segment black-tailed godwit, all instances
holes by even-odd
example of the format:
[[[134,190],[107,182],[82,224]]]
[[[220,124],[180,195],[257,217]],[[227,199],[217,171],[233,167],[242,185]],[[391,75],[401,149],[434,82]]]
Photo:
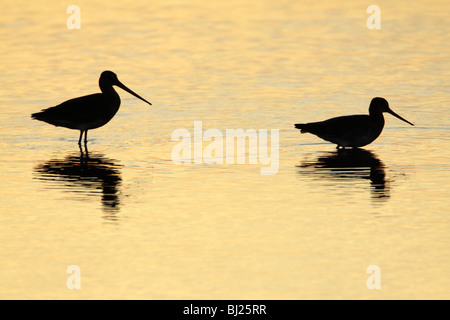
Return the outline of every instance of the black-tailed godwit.
[[[384,98],[377,97],[372,99],[369,109],[369,115],[355,115],[336,117],[324,121],[301,124],[295,124],[295,128],[300,129],[302,133],[311,133],[327,141],[337,144],[337,149],[349,147],[355,148],[367,145],[374,141],[382,132],[385,122],[382,112],[387,112],[413,126],[414,124],[406,120],[391,110],[388,103]]]
[[[118,80],[117,75],[110,71],[103,71],[98,82],[102,93],[93,94],[72,99],[64,102],[56,106],[45,109],[40,112],[31,114],[31,118],[46,122],[55,126],[67,127],[65,128],[80,130],[80,134],[78,144],[81,145],[82,136],[84,132],[84,143],[87,144],[87,131],[93,129],[100,127],[108,123],[112,119],[119,109],[120,105],[120,97],[114,89],[113,84],[128,92],[138,98],[151,105],[152,104],[128,88]]]

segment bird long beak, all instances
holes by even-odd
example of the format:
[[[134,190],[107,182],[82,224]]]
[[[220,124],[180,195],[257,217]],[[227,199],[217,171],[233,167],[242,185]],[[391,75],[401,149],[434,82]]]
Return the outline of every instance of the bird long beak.
[[[414,126],[414,124],[408,121],[402,117],[400,116],[390,109],[387,112],[401,120],[413,126]]]
[[[152,105],[152,104],[134,92],[119,81],[117,81],[116,85],[122,89],[133,95],[138,98],[147,103],[150,105]]]

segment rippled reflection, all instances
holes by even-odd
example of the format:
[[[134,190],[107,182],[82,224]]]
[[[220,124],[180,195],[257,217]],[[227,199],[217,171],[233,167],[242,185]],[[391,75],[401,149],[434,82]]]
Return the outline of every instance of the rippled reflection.
[[[390,189],[388,181],[386,180],[385,167],[381,160],[379,160],[375,154],[367,150],[361,149],[345,149],[323,154],[313,161],[306,161],[297,167],[304,169],[307,168],[312,168],[315,170],[300,170],[299,174],[311,174],[315,178],[323,180],[359,179],[370,179],[371,193],[372,198],[376,200],[385,200],[389,198]]]
[[[35,168],[35,172],[39,174],[38,178],[47,181],[55,181],[62,182],[61,190],[80,193],[88,196],[101,193],[101,200],[102,206],[107,214],[106,219],[116,220],[115,215],[119,209],[120,202],[119,195],[119,188],[121,183],[120,166],[116,164],[113,160],[106,158],[102,155],[98,154],[92,154],[81,151],[75,154],[70,154],[62,159],[53,159],[39,165]]]

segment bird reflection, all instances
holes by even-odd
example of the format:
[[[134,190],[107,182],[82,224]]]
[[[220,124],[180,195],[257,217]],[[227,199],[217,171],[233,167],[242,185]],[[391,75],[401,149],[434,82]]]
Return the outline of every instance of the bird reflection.
[[[375,200],[384,200],[388,199],[390,190],[388,181],[386,180],[385,167],[383,163],[379,160],[375,154],[367,150],[361,149],[345,149],[330,152],[320,156],[315,161],[307,161],[296,167],[303,168],[312,168],[315,170],[302,170],[298,173],[305,174],[313,174],[315,178],[322,179],[369,179],[371,188],[371,197]]]
[[[121,176],[118,165],[112,160],[106,158],[102,155],[98,154],[89,154],[86,149],[85,153],[80,147],[80,153],[70,154],[62,159],[53,159],[39,165],[34,169],[39,175],[39,179],[49,181],[61,181],[65,183],[63,189],[79,193],[81,188],[83,194],[89,195],[96,194],[101,190],[101,201],[103,209],[108,214],[104,217],[111,220],[116,220],[115,214],[118,212],[120,203],[119,194],[119,187],[121,183]]]

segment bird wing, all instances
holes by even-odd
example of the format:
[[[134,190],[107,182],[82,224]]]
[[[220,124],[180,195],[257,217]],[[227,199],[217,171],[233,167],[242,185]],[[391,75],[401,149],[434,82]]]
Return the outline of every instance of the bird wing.
[[[102,115],[102,106],[105,105],[104,96],[98,93],[68,100],[56,106],[44,109],[40,113],[36,114],[35,118],[40,118],[40,119],[56,126],[63,126],[75,129],[74,124],[79,123],[95,122]]]
[[[323,139],[334,143],[338,143],[337,139],[346,137],[350,136],[364,132],[364,128],[368,128],[369,119],[369,115],[352,115],[348,116],[344,116],[332,118],[324,121],[318,122],[307,123],[302,125],[296,125],[296,127],[301,128],[303,132],[308,132],[314,134]]]

